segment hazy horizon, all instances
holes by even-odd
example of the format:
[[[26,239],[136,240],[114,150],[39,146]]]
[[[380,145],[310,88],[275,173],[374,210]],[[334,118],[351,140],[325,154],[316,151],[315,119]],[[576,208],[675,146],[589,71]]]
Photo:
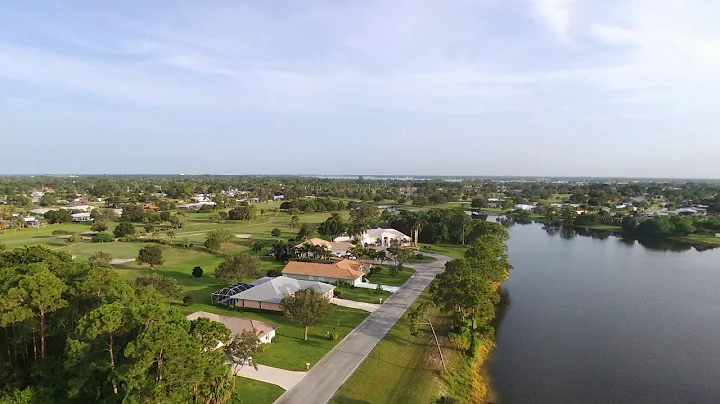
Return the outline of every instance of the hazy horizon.
[[[710,179],[720,175],[720,137],[716,133],[720,118],[720,3],[710,0],[671,1],[489,0],[405,0],[265,2],[192,1],[62,2],[50,1],[0,3],[0,130],[3,146],[0,174],[90,173],[164,174],[191,173],[320,173],[304,175],[381,175],[392,171],[401,176],[469,176]]]

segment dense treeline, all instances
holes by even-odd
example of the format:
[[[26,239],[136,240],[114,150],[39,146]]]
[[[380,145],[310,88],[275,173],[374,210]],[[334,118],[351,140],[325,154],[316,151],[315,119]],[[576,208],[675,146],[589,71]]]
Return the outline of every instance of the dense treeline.
[[[169,301],[169,296],[177,296],[178,286],[158,275],[139,279],[131,284],[121,279],[114,270],[103,265],[101,261],[76,263],[69,254],[39,246],[13,249],[0,253],[0,389],[0,404],[61,403],[227,403],[231,398],[234,382],[226,353],[233,350],[215,350],[218,340],[229,344],[230,332],[224,325],[203,319],[188,321]]]

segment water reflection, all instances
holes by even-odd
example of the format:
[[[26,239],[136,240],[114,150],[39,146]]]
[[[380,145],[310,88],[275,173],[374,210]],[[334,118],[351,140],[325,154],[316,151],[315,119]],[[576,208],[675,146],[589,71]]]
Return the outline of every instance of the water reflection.
[[[606,240],[612,237],[622,244],[628,247],[634,246],[638,244],[647,249],[652,251],[675,252],[682,252],[687,251],[693,248],[698,251],[705,251],[714,248],[709,246],[695,245],[667,239],[638,239],[633,237],[627,236],[620,232],[615,232],[603,230],[597,230],[581,228],[563,227],[557,227],[545,225],[542,229],[550,236],[559,236],[563,239],[570,240],[578,236],[591,238],[598,240]]]

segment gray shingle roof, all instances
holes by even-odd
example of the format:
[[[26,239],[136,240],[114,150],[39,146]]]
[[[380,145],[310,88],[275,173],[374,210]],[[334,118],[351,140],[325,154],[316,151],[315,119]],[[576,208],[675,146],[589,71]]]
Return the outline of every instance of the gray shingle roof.
[[[279,303],[285,295],[293,294],[297,291],[310,288],[321,294],[324,294],[334,289],[334,286],[323,282],[299,280],[283,276],[272,278],[262,278],[256,281],[252,282],[255,286],[249,289],[234,295],[229,298],[238,300],[242,299],[272,303]]]

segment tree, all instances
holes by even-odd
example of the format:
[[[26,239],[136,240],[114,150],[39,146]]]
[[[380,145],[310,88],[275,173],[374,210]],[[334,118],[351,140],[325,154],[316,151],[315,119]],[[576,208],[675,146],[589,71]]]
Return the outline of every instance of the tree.
[[[156,265],[161,265],[164,261],[163,262],[162,249],[158,246],[144,246],[139,252],[136,261],[139,265],[145,264],[149,264],[152,270],[154,270]]]
[[[41,348],[40,349],[40,357],[45,358],[47,353],[46,338],[46,316],[51,313],[66,306],[68,302],[61,297],[67,286],[60,279],[51,272],[47,264],[43,263],[29,264],[27,274],[19,281],[17,286],[19,293],[24,299],[24,306],[28,308],[33,312],[33,317],[39,318]]]
[[[389,247],[386,251],[391,254],[392,254],[395,261],[398,269],[401,269],[406,262],[412,258],[414,254],[413,250],[397,246],[392,246],[394,247]]]
[[[173,230],[170,230],[166,231],[166,235],[171,241],[171,245],[173,241],[176,237],[177,237],[175,231]]]
[[[281,233],[281,230],[277,228],[275,228],[271,230],[271,236],[274,237],[280,237]]]
[[[195,266],[192,271],[192,276],[196,278],[198,278],[202,277],[204,271],[203,270],[200,266]]]
[[[222,245],[222,244],[219,239],[211,237],[208,237],[205,241],[203,245],[208,251],[215,252],[219,251]]]
[[[103,267],[111,267],[112,256],[108,253],[103,251],[96,251],[88,260],[92,266]]]
[[[296,215],[292,215],[290,221],[289,226],[290,224],[291,228],[297,228],[299,225],[299,217]]]
[[[259,253],[264,247],[264,246],[263,242],[258,240],[259,241],[253,241],[250,246],[250,249],[255,253],[256,257]],[[279,233],[279,229],[278,232]],[[278,235],[279,238],[279,234]]]
[[[246,205],[248,206],[241,206],[231,209],[228,213],[228,218],[231,220],[251,220],[255,219],[256,215],[256,210],[254,206]]]
[[[209,250],[214,252],[220,249],[222,244],[230,241],[233,237],[233,233],[226,229],[219,229],[211,231],[207,234],[206,239],[204,246]]]
[[[116,227],[113,232],[113,235],[117,238],[122,238],[126,236],[135,234],[135,228],[131,223],[127,222],[120,222]]]
[[[143,227],[145,233],[153,233],[155,229],[155,228],[154,224],[150,223],[146,223]]]
[[[293,244],[287,242],[277,241],[272,245],[270,253],[275,257],[275,260],[283,262],[287,261],[295,255],[295,249]]]
[[[67,243],[70,244],[74,244],[82,241],[82,238],[79,236],[75,234],[71,234],[66,240]]]
[[[204,351],[216,349],[219,342],[227,346],[231,338],[231,331],[222,323],[208,319],[209,318],[200,317],[191,321],[190,334],[199,341]]]
[[[108,226],[106,222],[102,221],[95,221],[91,226],[91,231],[98,232],[103,232],[108,230]]]
[[[49,224],[68,223],[72,222],[72,216],[71,212],[65,209],[59,209],[55,210],[51,210],[45,213],[44,217]]]
[[[171,216],[169,221],[172,228],[175,229],[179,229],[185,226],[185,218],[184,216],[179,214],[174,214],[176,215]]]
[[[240,334],[238,335],[226,346],[225,351],[228,362],[230,362],[233,368],[233,373],[237,373],[239,369],[246,365],[250,365],[256,370],[259,368],[255,359],[256,353],[260,351],[262,344],[257,335],[251,330],[245,330]]]
[[[256,278],[261,275],[260,266],[260,262],[258,258],[243,253],[238,255],[233,256],[226,259],[217,267],[215,273],[216,277],[230,283],[235,283],[243,279]]]
[[[40,206],[45,207],[49,206],[53,206],[57,204],[57,198],[54,193],[46,193],[40,198],[39,202]]]
[[[487,201],[483,198],[473,198],[471,202],[471,208],[475,209],[479,209],[486,208],[487,206]]]
[[[323,321],[331,312],[332,306],[325,296],[312,289],[305,289],[295,293],[295,295],[286,295],[281,302],[285,316],[292,321],[299,323],[304,328],[304,338],[306,341],[309,327],[316,325]]]
[[[144,275],[134,279],[133,286],[137,288],[141,288],[151,286],[155,288],[159,292],[166,297],[170,299],[174,299],[178,297],[183,290],[176,279],[158,274],[151,274],[147,275]]]
[[[298,231],[296,238],[298,240],[305,240],[311,238],[314,232],[314,230],[311,225],[307,223],[303,223]]]
[[[128,204],[123,206],[123,211],[121,216],[121,220],[131,222],[143,222],[146,217],[146,213],[145,209],[142,205],[136,204]]]
[[[321,235],[328,237],[331,239],[333,239],[341,235],[345,232],[345,224],[342,218],[339,213],[332,213],[330,217],[324,222],[319,226],[318,230]]]

